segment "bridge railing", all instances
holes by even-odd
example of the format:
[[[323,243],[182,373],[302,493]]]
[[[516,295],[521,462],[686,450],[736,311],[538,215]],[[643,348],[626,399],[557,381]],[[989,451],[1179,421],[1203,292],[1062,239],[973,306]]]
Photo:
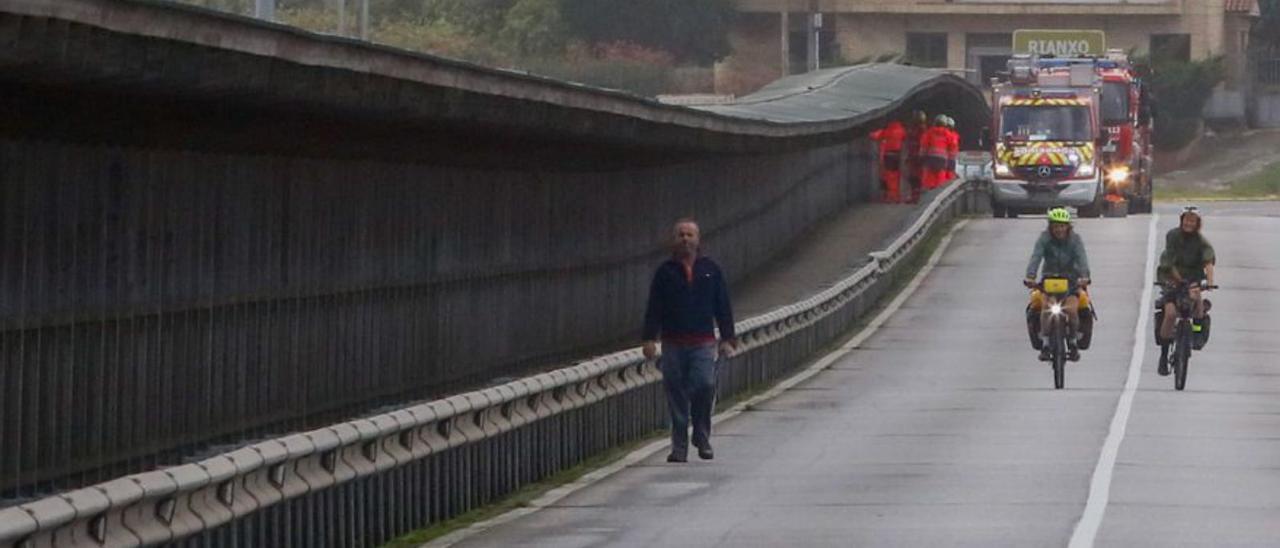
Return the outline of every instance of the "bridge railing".
[[[645,437],[666,423],[665,402],[656,386],[662,375],[636,348],[493,387],[249,445],[196,462],[135,475],[0,510],[0,546],[110,546],[166,543],[186,538],[206,544],[256,544],[348,545],[382,541],[472,509],[616,444]],[[885,293],[936,227],[964,211],[980,210],[985,194],[980,181],[965,181],[947,186],[924,209],[916,221],[884,250],[871,254],[872,260],[836,284],[804,300],[738,323],[743,350],[722,369],[721,392],[736,394],[783,376],[843,333]]]

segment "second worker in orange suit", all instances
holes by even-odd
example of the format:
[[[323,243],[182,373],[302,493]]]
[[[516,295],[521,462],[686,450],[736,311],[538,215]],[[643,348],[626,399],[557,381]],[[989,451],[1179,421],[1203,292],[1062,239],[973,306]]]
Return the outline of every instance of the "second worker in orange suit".
[[[921,176],[923,188],[928,191],[941,186],[945,181],[948,164],[951,138],[945,124],[945,115],[938,115],[934,121],[934,125],[925,132],[920,143],[920,154],[923,163]]]

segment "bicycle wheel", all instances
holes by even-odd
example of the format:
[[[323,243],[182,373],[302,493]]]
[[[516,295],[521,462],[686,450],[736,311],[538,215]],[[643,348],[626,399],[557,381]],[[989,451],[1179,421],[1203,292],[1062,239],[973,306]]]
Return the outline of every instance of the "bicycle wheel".
[[[1176,335],[1175,362],[1174,366],[1175,382],[1175,389],[1179,391],[1184,390],[1186,382],[1189,365],[1189,360],[1192,348],[1192,336],[1189,322],[1184,320],[1179,322],[1178,329]]]
[[[1065,340],[1062,327],[1061,322],[1056,322],[1051,339],[1051,345],[1053,364],[1054,381],[1055,389],[1060,389],[1064,388],[1065,380],[1065,367],[1066,355]]]

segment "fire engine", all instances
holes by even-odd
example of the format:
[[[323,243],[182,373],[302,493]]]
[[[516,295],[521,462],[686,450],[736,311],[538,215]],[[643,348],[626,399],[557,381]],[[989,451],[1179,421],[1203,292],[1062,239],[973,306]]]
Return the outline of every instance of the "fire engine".
[[[1036,55],[1020,54],[1009,59],[1006,80],[992,83],[992,123],[983,133],[992,154],[992,203],[994,215],[1013,217],[1020,213],[1042,212],[1055,206],[1075,206],[1082,217],[1100,216],[1106,207],[1106,189],[1103,178],[1104,162],[1098,151],[1110,142],[1102,126],[1102,77],[1092,64],[1066,64],[1061,67],[1046,67]]]
[[[1099,148],[1107,209],[1103,212],[1127,213],[1150,213],[1152,202],[1152,158],[1150,102],[1145,85],[1123,50],[1107,50],[1106,58],[1038,58],[1037,65],[1042,74],[1069,71],[1071,66],[1090,65],[1102,81],[1101,101],[1099,112],[1106,142]]]

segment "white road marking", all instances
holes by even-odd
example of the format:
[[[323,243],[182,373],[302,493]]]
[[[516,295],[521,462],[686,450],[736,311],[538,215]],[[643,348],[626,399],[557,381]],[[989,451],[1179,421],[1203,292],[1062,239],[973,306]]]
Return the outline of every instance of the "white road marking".
[[[1149,226],[1145,273],[1142,281],[1145,285],[1139,305],[1138,319],[1135,328],[1135,338],[1127,380],[1110,425],[1110,431],[1102,447],[1100,457],[1095,468],[1085,509],[1075,528],[1069,543],[1069,548],[1088,548],[1093,546],[1108,504],[1113,473],[1119,449],[1125,435],[1130,414],[1141,374],[1147,339],[1150,335],[1148,327],[1151,311],[1155,272],[1155,254],[1158,214],[1152,214]]]
[[[835,350],[824,356],[805,369],[782,381],[770,390],[737,404],[713,417],[714,425],[742,414],[749,407],[770,399],[825,370],[837,360],[858,347],[878,331],[920,286],[923,281],[941,259],[954,235],[968,223],[968,219],[962,219],[954,225],[942,240],[926,264],[907,285],[873,321]],[[491,519],[479,522],[424,544],[418,548],[443,548],[452,546],[482,532],[510,522],[552,505],[572,494],[598,482],[657,453],[670,447],[670,439],[667,435],[661,440],[650,443],[630,453],[614,463],[586,474],[574,482],[550,490],[524,507],[515,509]]]

